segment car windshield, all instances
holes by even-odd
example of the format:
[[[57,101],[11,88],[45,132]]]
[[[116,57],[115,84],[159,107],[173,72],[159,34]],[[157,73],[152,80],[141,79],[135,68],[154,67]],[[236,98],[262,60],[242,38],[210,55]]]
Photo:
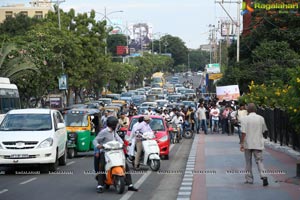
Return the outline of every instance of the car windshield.
[[[50,130],[52,129],[51,116],[50,114],[31,114],[25,113],[27,114],[7,114],[2,123],[1,122],[0,130],[10,131],[14,131],[18,130],[23,131],[31,131],[46,130]]]
[[[160,107],[166,106],[164,105],[167,104],[167,101],[157,101],[157,105]]]
[[[85,127],[89,126],[88,125],[88,115],[84,113],[67,113],[64,115],[66,126]]]
[[[161,118],[152,118],[150,122],[150,126],[153,132],[154,131],[165,131],[165,129],[163,121]],[[131,131],[134,124],[137,123],[138,119],[139,118],[132,118],[129,129],[129,131]]]

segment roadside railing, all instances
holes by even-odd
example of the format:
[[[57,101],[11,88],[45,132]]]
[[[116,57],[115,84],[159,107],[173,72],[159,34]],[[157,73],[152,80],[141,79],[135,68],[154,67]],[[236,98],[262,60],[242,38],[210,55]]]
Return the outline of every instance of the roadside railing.
[[[270,140],[276,143],[279,142],[281,146],[285,145],[287,146],[291,146],[295,150],[300,150],[300,133],[296,133],[295,129],[293,128],[293,124],[290,123],[288,114],[282,110],[278,108],[258,108],[257,113],[264,117],[269,133],[268,138],[269,136]]]

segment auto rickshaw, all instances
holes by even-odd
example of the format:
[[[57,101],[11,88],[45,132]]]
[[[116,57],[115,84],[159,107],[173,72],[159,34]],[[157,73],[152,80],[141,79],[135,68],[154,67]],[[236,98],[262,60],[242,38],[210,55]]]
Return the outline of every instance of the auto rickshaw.
[[[68,158],[72,158],[76,156],[78,152],[87,152],[94,149],[93,140],[96,136],[100,129],[101,112],[97,109],[77,108],[75,109],[68,110],[64,112],[64,117],[68,134],[67,151]]]

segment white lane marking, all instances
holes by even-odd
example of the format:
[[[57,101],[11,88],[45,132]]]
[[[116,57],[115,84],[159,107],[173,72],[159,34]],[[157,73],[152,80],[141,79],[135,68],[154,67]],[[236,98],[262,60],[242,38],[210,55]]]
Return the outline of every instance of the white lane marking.
[[[151,171],[147,171],[147,173],[142,176],[136,183],[136,184],[133,185],[138,188],[142,185],[142,184],[148,177],[151,173]],[[130,198],[134,193],[133,191],[129,191],[119,200],[126,200],[130,199]],[[173,150],[171,149],[176,145],[172,144],[171,143],[169,151]]]
[[[70,161],[72,162],[68,162],[66,165],[68,166],[75,163],[75,161]]]
[[[8,191],[8,189],[4,189],[0,191],[0,194],[4,193]]]
[[[33,181],[37,179],[38,178],[32,178],[28,180],[20,183],[21,185],[26,184]]]
[[[146,173],[136,182],[135,187],[139,188],[142,184],[148,177],[152,172],[151,171],[147,171],[147,173]],[[120,200],[126,200],[130,199],[130,198],[134,193],[133,191],[129,191],[124,195],[123,196]]]

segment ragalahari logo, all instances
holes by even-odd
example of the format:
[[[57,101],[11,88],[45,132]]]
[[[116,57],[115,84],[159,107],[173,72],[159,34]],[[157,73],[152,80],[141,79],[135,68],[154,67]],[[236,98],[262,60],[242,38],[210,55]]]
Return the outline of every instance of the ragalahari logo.
[[[254,10],[252,7],[245,2],[242,2],[242,10],[241,15],[246,15],[244,14],[252,13]]]

